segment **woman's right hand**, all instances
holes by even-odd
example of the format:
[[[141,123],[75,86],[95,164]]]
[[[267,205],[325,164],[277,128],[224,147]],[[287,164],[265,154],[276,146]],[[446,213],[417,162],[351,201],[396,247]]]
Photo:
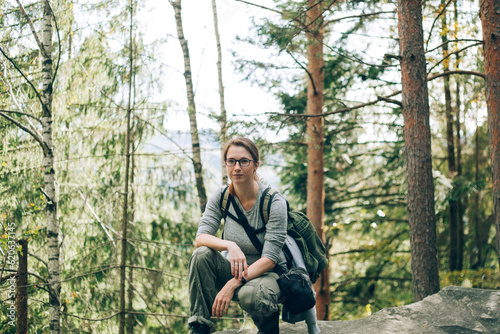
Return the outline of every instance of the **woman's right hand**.
[[[242,277],[246,277],[248,274],[248,267],[245,255],[237,244],[233,242],[227,249],[228,253],[228,257],[231,264],[231,274],[240,281]]]

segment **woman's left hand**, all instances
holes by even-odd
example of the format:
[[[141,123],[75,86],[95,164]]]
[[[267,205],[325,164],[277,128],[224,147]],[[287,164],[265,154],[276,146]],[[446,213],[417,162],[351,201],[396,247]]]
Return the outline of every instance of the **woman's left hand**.
[[[222,317],[225,313],[227,316],[229,305],[233,297],[235,291],[237,287],[238,281],[234,279],[229,280],[219,292],[216,297],[214,303],[212,307],[212,315],[218,318]]]

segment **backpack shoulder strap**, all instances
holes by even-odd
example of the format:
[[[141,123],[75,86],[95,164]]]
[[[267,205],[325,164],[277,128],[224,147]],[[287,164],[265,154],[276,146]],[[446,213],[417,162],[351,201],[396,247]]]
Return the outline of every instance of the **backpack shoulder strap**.
[[[270,212],[272,200],[273,200],[274,196],[277,192],[278,191],[274,189],[269,187],[264,190],[264,191],[261,197],[259,208],[261,218],[264,224],[264,226],[266,225],[269,219]]]
[[[223,191],[221,195],[220,203],[220,207],[223,214],[223,218],[225,219],[226,218],[229,207],[229,202],[230,193],[228,190],[229,186],[226,186]]]

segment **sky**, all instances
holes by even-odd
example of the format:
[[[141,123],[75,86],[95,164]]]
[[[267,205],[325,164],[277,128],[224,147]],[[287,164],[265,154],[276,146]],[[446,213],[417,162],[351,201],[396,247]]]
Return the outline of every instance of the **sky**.
[[[219,31],[221,40],[223,81],[225,90],[225,102],[228,118],[239,119],[260,118],[266,120],[262,113],[280,110],[280,106],[273,93],[244,79],[244,75],[235,70],[233,50],[237,50],[240,54],[251,54],[255,56],[256,48],[248,46],[246,42],[238,41],[237,36],[244,38],[252,34],[252,16],[270,15],[262,10],[233,0],[217,0],[217,8]],[[211,0],[182,0],[182,13],[184,36],[188,42],[195,93],[198,126],[200,130],[207,129],[219,131],[219,125],[208,116],[211,112],[220,113],[220,105],[217,68],[217,51]],[[166,129],[185,147],[189,148],[191,144],[189,136],[189,119],[187,113],[187,99],[184,75],[183,53],[178,39],[173,7],[165,0],[148,0],[147,7],[139,11],[140,20],[146,29],[146,43],[162,38],[166,38],[161,54],[157,55],[165,65],[164,90],[159,100],[168,99],[171,105],[167,115]],[[207,141],[207,137],[201,136],[202,156],[204,167],[213,175],[212,180],[220,180],[220,157],[217,143]],[[259,175],[274,187],[278,187],[279,179],[274,168],[262,165]],[[153,139],[155,147],[177,149],[160,136]],[[277,139],[276,134],[263,131],[259,135]],[[272,5],[272,1],[265,0],[258,3],[265,5]],[[209,190],[217,185],[212,182],[208,186]]]
[[[252,25],[251,16],[256,15],[263,15],[262,9],[258,9],[233,0],[217,0],[219,28],[222,48],[222,58],[223,80],[225,91],[225,102],[228,115],[255,115],[270,111],[277,111],[279,106],[273,95],[266,90],[243,80],[243,74],[236,72],[234,64],[235,59],[231,50],[245,53],[245,43],[236,41],[237,36],[245,37],[249,35]],[[198,123],[201,128],[209,128],[218,130],[218,125],[207,116],[210,112],[220,112],[217,67],[217,53],[211,0],[183,0],[182,5],[182,14],[184,33],[190,50],[191,64],[195,90],[195,99],[197,107]],[[167,98],[172,104],[168,119],[168,128],[189,131],[189,123],[186,111],[187,107],[187,101],[185,83],[183,74],[184,68],[182,51],[177,36],[173,7],[167,1],[157,0],[148,0],[148,10],[143,12],[148,31],[147,38],[152,40],[166,37],[167,41],[161,53],[162,63],[167,64],[164,82],[164,91]],[[262,4],[271,4],[271,1],[261,1]]]

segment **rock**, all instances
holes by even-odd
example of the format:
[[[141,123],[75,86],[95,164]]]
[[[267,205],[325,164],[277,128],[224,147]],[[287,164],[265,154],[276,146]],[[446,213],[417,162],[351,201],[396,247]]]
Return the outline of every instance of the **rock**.
[[[319,326],[322,333],[341,334],[477,334],[481,333],[500,334],[500,291],[488,290],[449,286],[419,302],[404,306],[384,309],[370,316],[363,319],[348,321],[320,321]],[[286,323],[280,323],[280,334],[307,334],[307,328],[304,321],[294,325]],[[257,334],[257,329],[245,329],[240,332],[236,330],[227,330],[217,333],[232,334]]]

